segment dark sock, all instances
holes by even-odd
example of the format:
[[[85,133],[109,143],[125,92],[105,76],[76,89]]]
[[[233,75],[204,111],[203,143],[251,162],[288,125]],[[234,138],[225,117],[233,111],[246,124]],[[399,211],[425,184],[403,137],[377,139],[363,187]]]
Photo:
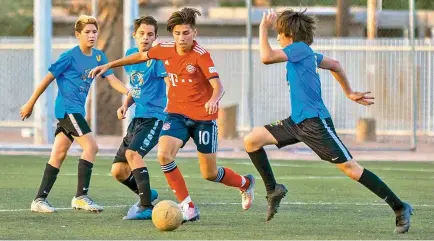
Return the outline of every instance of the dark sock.
[[[149,177],[148,169],[145,167],[141,167],[143,168],[138,168],[133,170],[132,172],[135,180],[136,180],[137,186],[139,193],[140,200],[141,206],[146,207],[144,208],[151,207],[152,207],[151,198],[151,193]]]
[[[84,195],[87,195],[90,183],[91,176],[92,172],[93,163],[90,162],[83,159],[79,159],[78,168],[78,180],[76,196],[77,197]]]
[[[269,161],[266,153],[264,149],[262,148],[258,150],[253,152],[248,152],[248,154],[254,165],[260,174],[262,178],[266,188],[267,194],[271,194],[274,191],[276,184],[275,178]]]
[[[124,184],[126,186],[135,193],[138,194],[139,194],[137,184],[133,175],[133,173],[130,173],[130,176],[125,180],[120,183]]]
[[[362,184],[382,199],[394,210],[399,210],[403,208],[403,204],[402,202],[385,183],[377,176],[373,173],[366,169],[364,169],[362,174],[358,182]]]
[[[39,190],[35,199],[40,198],[47,198],[48,195],[57,178],[57,174],[59,173],[59,169],[54,167],[47,163],[46,166],[40,186]]]

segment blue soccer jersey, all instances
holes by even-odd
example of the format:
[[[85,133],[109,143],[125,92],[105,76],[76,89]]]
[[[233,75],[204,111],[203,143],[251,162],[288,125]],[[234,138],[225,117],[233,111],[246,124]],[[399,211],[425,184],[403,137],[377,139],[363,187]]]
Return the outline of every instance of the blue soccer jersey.
[[[323,55],[316,53],[304,42],[296,42],[282,49],[288,57],[288,61],[286,65],[287,73],[286,77],[291,91],[290,96],[292,112],[291,117],[293,121],[297,124],[308,118],[318,117],[322,118],[326,118],[330,117],[330,114],[323,102],[321,94],[321,84],[318,71],[318,66],[321,62],[323,58]]]
[[[131,92],[136,105],[134,117],[151,118],[155,117],[161,120],[165,119],[166,114],[164,111],[167,103],[166,86],[164,79],[167,75],[163,62],[159,60],[151,59],[142,63],[130,65],[124,67],[130,78],[130,84],[132,88]],[[126,56],[139,52],[137,48],[132,48],[127,51]]]
[[[64,118],[65,114],[79,113],[85,116],[85,102],[93,79],[88,77],[90,70],[100,65],[106,64],[108,62],[104,53],[97,49],[92,49],[92,55],[87,55],[83,54],[78,45],[72,49],[68,50],[61,55],[58,60],[49,67],[49,70],[56,79],[58,87],[58,92],[55,104],[55,114],[56,118]],[[113,74],[113,70],[108,70],[105,74],[101,75],[104,77]]]

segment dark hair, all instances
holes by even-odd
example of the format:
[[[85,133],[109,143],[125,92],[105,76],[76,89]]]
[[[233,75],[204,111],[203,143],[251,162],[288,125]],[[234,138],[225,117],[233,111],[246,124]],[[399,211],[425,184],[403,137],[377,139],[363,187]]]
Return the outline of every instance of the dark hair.
[[[316,19],[314,16],[310,16],[305,13],[307,9],[301,12],[298,12],[291,9],[287,9],[289,10],[285,10],[278,15],[276,23],[276,29],[279,34],[283,33],[287,37],[292,37],[294,42],[304,42],[309,45],[313,44],[314,31],[316,28],[315,23],[316,25]]]
[[[98,31],[98,24],[96,18],[92,16],[85,15],[81,15],[77,20],[75,23],[74,27],[75,31],[81,33],[81,32],[87,24],[91,24],[95,25],[95,26]]]
[[[158,24],[154,17],[150,16],[143,16],[139,18],[134,20],[134,31],[138,31],[136,30],[143,24],[150,25],[154,26],[155,32],[156,35],[158,31]]]
[[[194,27],[196,23],[196,16],[201,16],[201,14],[197,9],[191,8],[184,8],[179,11],[173,12],[169,19],[168,20],[167,27],[167,31],[172,32],[175,26],[178,25],[188,24],[192,27]]]

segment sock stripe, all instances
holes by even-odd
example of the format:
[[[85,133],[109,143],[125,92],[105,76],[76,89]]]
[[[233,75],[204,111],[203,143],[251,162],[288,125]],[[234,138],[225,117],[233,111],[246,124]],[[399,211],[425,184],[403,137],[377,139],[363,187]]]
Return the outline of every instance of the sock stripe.
[[[161,165],[161,168],[163,172],[170,172],[177,168],[177,166],[175,162],[176,161],[173,161],[165,165]]]
[[[214,182],[221,182],[222,178],[223,179],[225,172],[223,167],[219,167],[218,170],[217,176]]]

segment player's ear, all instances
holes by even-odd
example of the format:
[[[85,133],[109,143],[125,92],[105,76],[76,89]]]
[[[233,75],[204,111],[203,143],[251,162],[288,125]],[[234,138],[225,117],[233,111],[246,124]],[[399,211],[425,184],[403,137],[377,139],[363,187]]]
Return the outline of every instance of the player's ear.
[[[132,35],[135,40],[136,36],[136,34],[135,30],[132,34]]]
[[[75,35],[77,39],[80,37],[80,33],[76,31],[75,30]]]
[[[155,39],[156,39],[160,36],[158,34],[155,34]]]
[[[193,33],[193,37],[196,37],[198,32],[197,28],[194,28]]]

